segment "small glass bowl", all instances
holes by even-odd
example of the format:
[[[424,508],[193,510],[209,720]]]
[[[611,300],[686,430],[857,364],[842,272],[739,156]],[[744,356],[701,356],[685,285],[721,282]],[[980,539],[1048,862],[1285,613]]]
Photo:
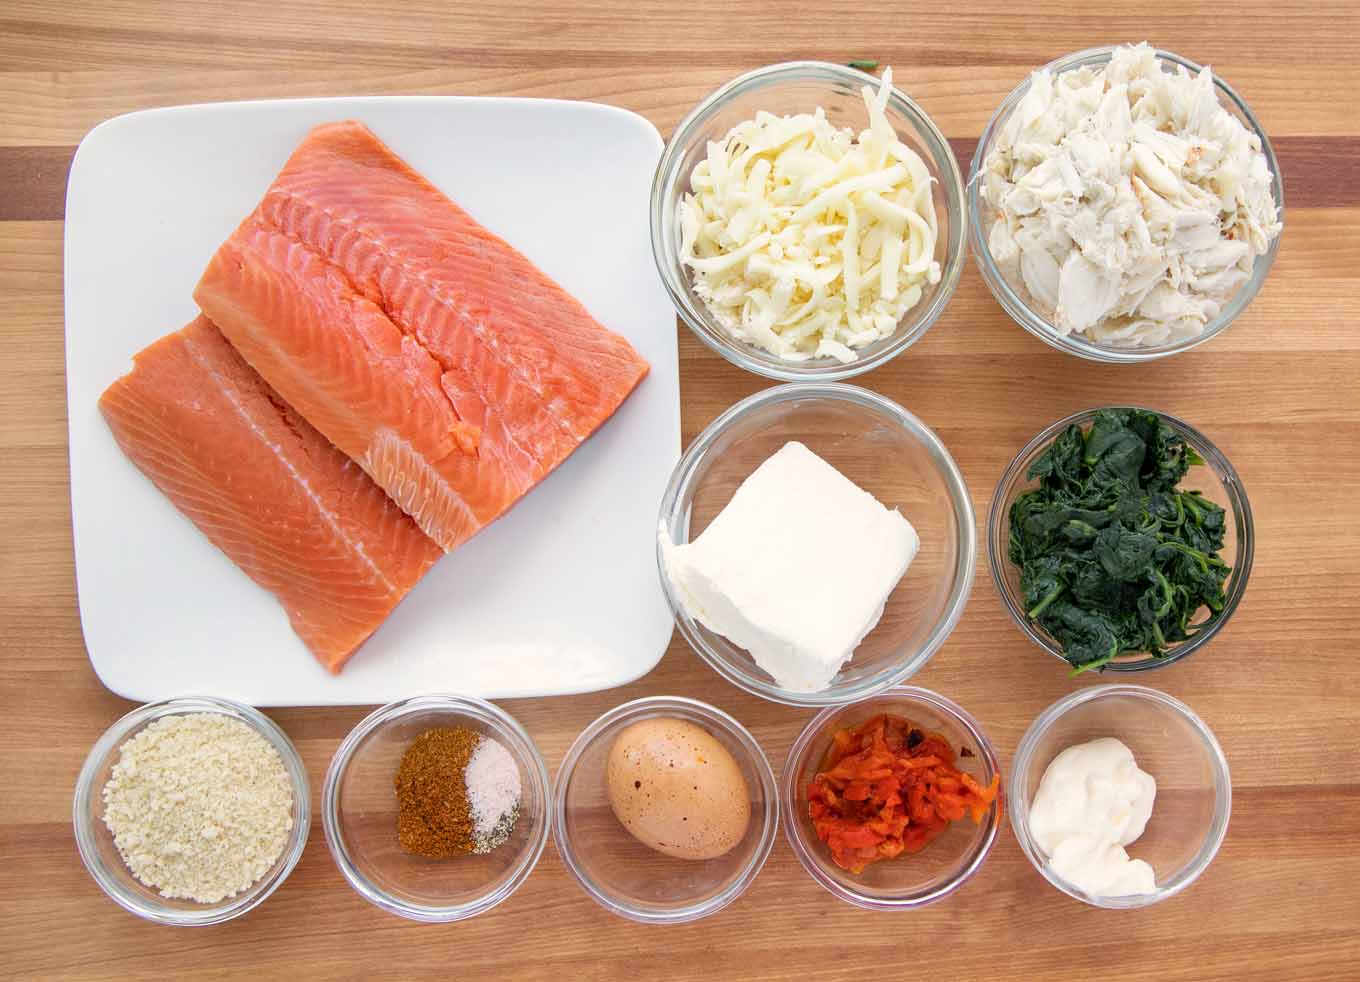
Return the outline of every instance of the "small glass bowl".
[[[1218,620],[1186,640],[1167,647],[1167,654],[1160,659],[1144,653],[1123,654],[1097,670],[1103,672],[1138,672],[1159,668],[1183,659],[1209,642],[1226,624],[1244,596],[1254,556],[1254,523],[1246,493],[1236,471],[1224,455],[1201,433],[1188,424],[1163,412],[1156,414],[1184,438],[1206,464],[1192,467],[1178,487],[1199,491],[1226,510],[1227,518],[1223,556],[1233,556],[1232,569],[1224,586],[1226,601]],[[1009,512],[1017,496],[1038,485],[1027,476],[1030,467],[1052,441],[1072,423],[1086,429],[1101,409],[1088,409],[1062,419],[1043,430],[1024,447],[1004,472],[994,495],[988,517],[988,552],[993,581],[1011,618],[1036,645],[1065,662],[1061,647],[1044,629],[1026,615],[1020,585],[1020,569],[1009,561]]]
[[[300,859],[310,830],[310,787],[306,771],[292,742],[272,720],[249,706],[224,699],[205,697],[183,697],[147,704],[124,715],[101,736],[88,755],[79,776],[73,802],[73,824],[79,852],[88,871],[105,893],[125,910],[153,922],[177,926],[203,926],[224,923],[258,906],[283,883]],[[103,819],[102,793],[125,743],[150,724],[168,716],[213,713],[242,721],[276,748],[292,783],[293,799],[292,828],[282,853],[268,872],[245,891],[210,905],[187,900],[166,898],[137,880],[126,866]]]
[[[1071,334],[1063,335],[1028,303],[1022,293],[1004,277],[989,251],[988,207],[980,200],[980,185],[985,161],[1004,125],[1028,91],[1032,79],[1026,78],[1000,105],[980,137],[971,165],[967,188],[968,232],[970,246],[987,285],[1001,306],[1021,327],[1053,347],[1089,360],[1111,363],[1138,363],[1177,354],[1205,343],[1228,326],[1258,294],[1276,257],[1283,235],[1276,236],[1265,253],[1256,258],[1251,274],[1198,336],[1164,345],[1135,347],[1098,343]],[[1282,224],[1285,216],[1281,170],[1269,139],[1247,104],[1217,73],[1212,78],[1221,104],[1259,138],[1273,181],[1273,194]],[[1116,48],[1109,46],[1079,51],[1051,62],[1043,68],[1055,75],[1072,70],[1108,64]],[[1156,50],[1156,57],[1171,72],[1181,65],[1191,73],[1198,73],[1202,66],[1171,52]]]
[[[1007,791],[1007,804],[1014,833],[1027,858],[1051,884],[1070,896],[1099,908],[1124,909],[1143,907],[1167,899],[1189,886],[1210,864],[1224,840],[1231,810],[1231,782],[1226,757],[1206,724],[1185,704],[1157,690],[1128,683],[1087,687],[1062,698],[1040,714],[1025,733],[1016,752]],[[1028,811],[1044,774],[1054,757],[1068,746],[1110,736],[1130,747],[1139,768],[1157,780],[1155,804],[1144,834],[1126,848],[1131,857],[1149,862],[1156,875],[1156,890],[1150,894],[1113,897],[1092,896],[1065,880],[1048,867],[1048,858],[1029,834]]]
[[[957,160],[940,130],[914,101],[892,87],[885,114],[900,139],[920,155],[935,180],[933,195],[939,231],[935,256],[942,266],[939,283],[923,286],[923,296],[905,316],[892,336],[858,350],[856,360],[845,365],[831,357],[793,363],[733,337],[715,318],[693,290],[690,274],[681,262],[678,211],[695,165],[706,156],[708,142],[721,142],[733,127],[763,111],[781,115],[810,112],[820,105],[833,125],[860,131],[868,124],[861,91],[866,84],[876,90],[880,79],[843,65],[807,61],[771,65],[740,76],[707,97],[679,125],[663,154],[652,186],[650,220],[653,252],[660,275],[682,319],[706,345],[739,367],[773,379],[831,381],[850,378],[886,363],[921,338],[942,312],[957,286],[965,260],[963,183]]]
[[[548,832],[548,778],[543,759],[526,731],[509,715],[491,703],[476,698],[437,694],[400,700],[380,708],[361,721],[339,746],[329,767],[321,794],[324,830],[332,856],[347,881],[360,896],[388,912],[421,922],[447,922],[465,919],[487,911],[509,897],[529,876],[544,849]],[[403,754],[417,736],[430,728],[461,726],[501,743],[518,764],[522,789],[518,820],[508,841],[486,855],[471,854],[445,859],[430,859],[405,852],[397,838],[397,803],[394,780]]]
[[[1001,794],[977,825],[969,817],[951,823],[948,829],[918,854],[873,863],[858,875],[839,867],[818,837],[808,813],[807,787],[820,769],[837,731],[856,726],[881,713],[903,716],[924,729],[943,735],[958,753],[967,748],[973,755],[957,757],[956,766],[986,787],[1001,770],[993,747],[974,718],[951,700],[924,688],[903,685],[851,705],[825,709],[809,722],[790,749],[782,779],[782,808],[785,834],[805,871],[828,891],[848,903],[868,909],[899,910],[918,908],[948,897],[978,871],[996,841],[1002,817]]]
[[[888,508],[897,508],[917,530],[922,544],[908,571],[888,598],[881,618],[826,689],[808,693],[783,689],[743,650],[696,621],[683,606],[671,585],[658,545],[658,565],[664,592],[684,638],[707,663],[732,683],[756,695],[788,705],[821,706],[855,701],[896,684],[920,670],[951,633],[963,612],[971,588],[976,550],[976,533],[970,496],[958,467],[935,433],[898,404],[866,389],[835,383],[798,383],[766,389],[738,403],[709,425],[686,451],[671,478],[661,506],[661,527],[678,546],[696,537],[728,503],[739,485],[762,463],[789,441],[799,440]]]
[[[684,923],[714,914],[738,898],[753,882],[771,851],[778,824],[778,794],[773,772],[759,744],[737,720],[713,706],[683,697],[657,696],[630,701],[611,710],[590,724],[578,737],[562,760],[554,788],[553,838],[566,867],[588,895],[606,909],[631,920],[646,923]],[[744,838],[726,854],[709,860],[688,860],[664,855],[639,842],[615,817],[608,799],[606,766],[614,740],[624,728],[645,719],[677,718],[700,726],[730,752],[746,781],[752,814]]]

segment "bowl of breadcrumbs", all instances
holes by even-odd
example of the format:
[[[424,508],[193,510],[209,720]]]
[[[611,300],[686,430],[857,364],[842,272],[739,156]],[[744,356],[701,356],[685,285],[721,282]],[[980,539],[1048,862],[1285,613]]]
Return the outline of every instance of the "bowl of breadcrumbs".
[[[219,924],[255,908],[283,882],[301,857],[310,824],[310,791],[306,772],[291,741],[270,719],[248,706],[217,698],[189,697],[148,704],[126,715],[106,731],[89,754],[78,780],[73,805],[74,828],[81,857],[96,883],[120,906],[150,921],[181,926]]]

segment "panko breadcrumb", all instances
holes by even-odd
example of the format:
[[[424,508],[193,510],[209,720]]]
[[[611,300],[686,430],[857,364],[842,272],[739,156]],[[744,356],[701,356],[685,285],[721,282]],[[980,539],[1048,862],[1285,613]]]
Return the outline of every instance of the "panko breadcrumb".
[[[291,830],[294,799],[290,778],[278,752],[267,740],[242,721],[214,712],[163,717],[153,722],[121,746],[119,759],[103,789],[104,820],[127,867],[136,878],[165,897],[214,904],[248,889],[271,869],[285,848]]]

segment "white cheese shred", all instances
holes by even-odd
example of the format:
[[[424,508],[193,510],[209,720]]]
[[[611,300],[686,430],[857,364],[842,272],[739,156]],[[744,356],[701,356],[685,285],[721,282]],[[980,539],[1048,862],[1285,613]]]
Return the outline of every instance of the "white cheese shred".
[[[791,362],[828,357],[847,363],[858,359],[857,350],[893,335],[903,317],[942,276],[936,253],[938,230],[929,170],[918,154],[899,139],[886,115],[892,73],[887,69],[877,90],[862,88],[870,124],[859,134],[832,126],[822,110],[781,118],[765,111],[734,127],[721,142],[710,142],[690,178],[691,191],[680,203],[681,260],[692,272],[695,290],[718,322],[735,337]]]

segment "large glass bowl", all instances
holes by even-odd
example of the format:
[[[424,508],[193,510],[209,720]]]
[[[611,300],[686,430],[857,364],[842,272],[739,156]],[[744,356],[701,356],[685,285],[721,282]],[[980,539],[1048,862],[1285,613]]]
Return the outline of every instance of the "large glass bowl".
[[[1003,101],[984,130],[975,150],[966,191],[970,246],[987,285],[1004,310],[1023,328],[1054,348],[1091,360],[1112,363],[1136,363],[1169,356],[1198,346],[1220,333],[1244,310],[1260,290],[1277,255],[1283,235],[1277,236],[1263,255],[1257,257],[1249,277],[1198,336],[1158,346],[1133,347],[1093,342],[1073,334],[1063,335],[1029,303],[1024,286],[1007,281],[989,252],[988,237],[991,226],[989,209],[980,199],[980,186],[984,163],[1003,127],[1032,84],[1028,77]],[[1221,104],[1259,138],[1273,181],[1273,194],[1282,223],[1284,219],[1284,198],[1281,172],[1269,138],[1246,103],[1217,73],[1212,78]],[[1079,51],[1051,62],[1043,67],[1055,75],[1068,71],[1107,64],[1116,48],[1109,46]],[[1201,66],[1179,55],[1158,49],[1157,58],[1170,71],[1181,65],[1194,74],[1201,70]]]
[[[761,68],[729,82],[704,100],[680,123],[661,158],[651,192],[651,232],[654,257],[662,279],[682,319],[704,343],[737,366],[767,377],[789,381],[846,379],[868,371],[892,359],[921,338],[940,315],[957,286],[965,259],[963,182],[956,159],[942,133],[918,105],[893,87],[885,113],[900,139],[920,155],[934,179],[934,201],[939,230],[935,256],[942,268],[938,284],[924,285],[922,298],[903,318],[894,335],[860,349],[856,360],[845,365],[831,357],[793,363],[731,336],[694,292],[689,272],[681,263],[678,206],[688,190],[692,168],[705,157],[708,142],[720,142],[736,124],[752,118],[760,110],[782,115],[810,112],[820,105],[832,124],[859,132],[868,125],[861,90],[866,84],[876,89],[880,81],[863,72],[840,65],[820,62],[790,62]]]
[[[663,588],[682,634],[700,656],[729,681],[751,693],[789,705],[820,706],[855,701],[896,684],[920,670],[950,634],[963,612],[971,588],[976,546],[971,499],[959,469],[938,437],[913,414],[878,394],[850,385],[802,383],[769,388],[736,404],[706,428],[685,453],[672,476],[661,506],[661,528],[677,546],[697,537],[730,500],[737,488],[757,467],[789,441],[800,441],[887,507],[899,509],[920,535],[920,548],[908,571],[887,599],[881,619],[825,690],[808,693],[785,689],[755,663],[750,654],[698,622],[682,605],[667,575],[659,546],[658,561]],[[809,509],[809,521],[819,521],[814,502]]]
[[[322,792],[322,813],[327,843],[340,872],[359,895],[384,910],[416,921],[441,922],[461,920],[485,912],[508,898],[529,876],[543,851],[548,835],[548,777],[541,755],[526,731],[509,714],[485,700],[451,695],[427,695],[394,702],[375,711],[358,724],[337,749],[327,773]],[[461,726],[502,744],[519,767],[521,790],[518,820],[507,842],[488,853],[433,859],[410,854],[401,847],[397,833],[397,797],[393,783],[403,754],[417,736],[430,728]]]
[[[1103,672],[1139,672],[1173,664],[1203,647],[1223,628],[1239,605],[1247,585],[1254,557],[1254,525],[1248,499],[1238,475],[1226,457],[1204,435],[1186,423],[1164,413],[1157,413],[1206,463],[1192,467],[1178,486],[1186,490],[1198,490],[1227,511],[1225,541],[1221,554],[1233,567],[1224,585],[1226,601],[1218,618],[1188,639],[1169,646],[1161,658],[1144,653],[1124,653],[1098,669]],[[1006,469],[994,494],[988,517],[988,555],[993,580],[1013,621],[1037,646],[1065,662],[1060,644],[1026,615],[1020,584],[1020,569],[1008,559],[1010,509],[1016,498],[1039,483],[1027,476],[1030,467],[1056,437],[1073,424],[1087,429],[1100,409],[1090,409],[1075,413],[1050,425],[1031,440]],[[1205,609],[1198,620],[1208,615]]]
[[[959,755],[955,765],[985,787],[1001,772],[993,747],[974,718],[951,700],[923,688],[903,685],[851,705],[825,709],[810,721],[791,748],[783,773],[782,805],[785,833],[797,858],[811,877],[842,901],[868,909],[899,910],[918,908],[948,897],[978,871],[996,841],[1003,813],[1001,794],[977,824],[968,817],[955,821],[921,852],[874,863],[857,875],[834,864],[827,846],[819,840],[809,815],[807,788],[821,767],[837,731],[858,725],[881,713],[903,716],[922,728],[943,735]]]
[[[1118,909],[1143,907],[1169,898],[1189,886],[1209,865],[1225,838],[1231,807],[1231,782],[1226,758],[1208,726],[1183,703],[1157,690],[1135,685],[1121,684],[1083,688],[1061,699],[1038,716],[1019,743],[1007,788],[1007,802],[1012,828],[1025,855],[1046,880],[1066,894],[1094,906]],[[1069,746],[1104,737],[1116,738],[1130,748],[1139,768],[1157,780],[1156,800],[1144,834],[1126,848],[1130,857],[1147,861],[1156,873],[1154,893],[1113,897],[1090,895],[1055,872],[1029,830],[1029,810],[1044,774],[1054,757]]]
[[[569,872],[589,896],[607,910],[641,923],[683,923],[714,914],[738,898],[752,884],[772,849],[778,822],[778,795],[774,775],[763,752],[748,730],[732,717],[710,705],[682,697],[660,696],[635,700],[610,710],[584,730],[565,755],[554,786],[553,829],[555,844]],[[705,730],[732,755],[745,781],[750,803],[750,820],[743,839],[721,856],[702,861],[665,856],[640,842],[616,819],[608,798],[607,763],[615,739],[626,728],[641,721],[660,718],[679,719]]]
[[[89,754],[79,776],[73,802],[74,829],[79,853],[91,876],[110,898],[129,912],[153,922],[177,926],[208,926],[236,918],[258,906],[282,884],[300,860],[309,832],[311,815],[310,787],[305,769],[292,742],[272,720],[249,706],[228,700],[208,697],[184,697],[147,704],[123,716],[104,733]],[[276,749],[291,780],[293,799],[292,826],[287,843],[270,870],[245,891],[214,904],[201,904],[190,900],[166,898],[137,880],[126,866],[103,819],[102,792],[126,742],[153,722],[167,717],[205,713],[223,715],[243,722]]]

